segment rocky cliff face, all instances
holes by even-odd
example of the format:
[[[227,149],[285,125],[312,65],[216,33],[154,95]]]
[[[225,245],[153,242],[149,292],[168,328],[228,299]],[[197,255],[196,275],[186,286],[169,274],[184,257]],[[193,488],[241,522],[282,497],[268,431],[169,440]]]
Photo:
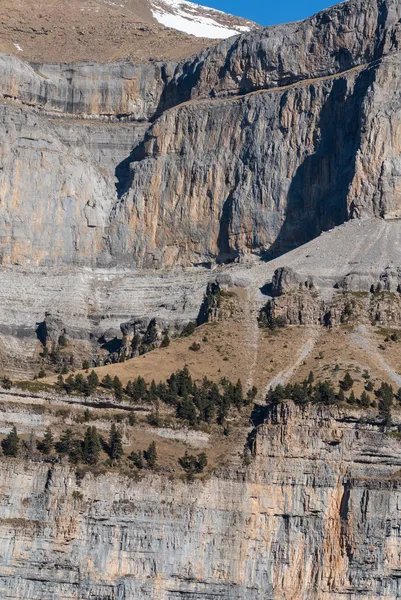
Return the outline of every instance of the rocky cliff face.
[[[268,412],[266,422],[257,429],[253,446],[254,456],[249,467],[238,466],[230,472],[203,482],[188,484],[153,475],[137,481],[110,474],[95,476],[88,474],[80,481],[68,466],[18,462],[11,459],[1,461],[0,476],[1,597],[10,599],[85,598],[126,600],[199,598],[311,600],[398,598],[400,593],[399,567],[400,539],[399,532],[401,443],[372,422],[360,420],[359,415],[337,409],[284,405]]]
[[[304,22],[257,31],[227,41],[185,62],[133,65],[129,63],[65,65],[28,64],[7,55],[1,56],[2,132],[0,191],[4,210],[2,230],[2,263],[110,265],[123,264],[157,268],[175,265],[194,265],[232,260],[247,253],[275,254],[300,244],[354,215],[398,216],[399,212],[399,119],[398,84],[400,68],[399,41],[400,6],[396,1],[354,0],[325,11]],[[88,153],[87,141],[81,138],[82,124],[70,117],[113,121],[115,129],[104,129],[104,146],[126,136],[121,120],[140,122],[144,125],[134,131],[124,155],[114,156],[107,169]],[[61,133],[56,115],[68,122],[68,138]],[[98,127],[89,120],[87,130]]]
[[[273,299],[269,300],[261,312],[261,323],[273,325],[275,319],[281,319],[281,323],[293,325],[323,325],[328,327],[365,322],[380,326],[400,328],[401,324],[401,297],[400,270],[396,268],[388,268],[379,274],[373,270],[369,272],[351,272],[339,279],[315,277],[298,273],[290,268],[284,267],[276,270],[272,278],[271,291]]]

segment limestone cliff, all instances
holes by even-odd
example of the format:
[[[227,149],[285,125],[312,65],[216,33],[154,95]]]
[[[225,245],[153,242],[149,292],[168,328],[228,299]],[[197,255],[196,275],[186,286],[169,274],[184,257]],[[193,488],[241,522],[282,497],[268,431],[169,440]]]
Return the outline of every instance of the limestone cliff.
[[[336,408],[318,407],[298,408],[289,403],[267,411],[265,423],[256,428],[253,444],[254,455],[248,468],[239,464],[227,473],[190,484],[153,475],[137,481],[110,474],[94,476],[89,473],[81,481],[68,466],[2,460],[0,466],[0,592],[2,598],[40,600],[55,598],[70,600],[85,598],[129,600],[195,598],[311,600],[398,598],[400,594],[399,557],[401,551],[399,529],[401,493],[400,482],[401,448],[399,440],[391,436],[369,417]]]
[[[0,153],[1,262],[28,264],[128,265],[155,267],[225,262],[249,253],[270,256],[300,244],[355,215],[397,216],[399,212],[399,75],[400,71],[399,32],[400,6],[395,0],[351,0],[305,21],[257,31],[231,39],[184,62],[133,65],[128,62],[69,65],[28,64],[8,55],[1,56],[2,134]],[[93,120],[112,122],[102,130],[102,149],[123,138],[124,151],[113,153],[106,166],[87,141],[102,126]],[[129,139],[124,120],[142,124],[130,130]],[[82,136],[82,122],[89,135]]]

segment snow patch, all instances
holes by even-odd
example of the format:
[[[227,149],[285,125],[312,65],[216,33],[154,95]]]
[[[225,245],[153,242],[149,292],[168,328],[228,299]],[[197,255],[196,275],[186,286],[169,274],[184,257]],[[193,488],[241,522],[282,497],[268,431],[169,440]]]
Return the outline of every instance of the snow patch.
[[[14,42],[13,44],[15,47],[19,52],[23,52],[23,50],[21,46],[17,43]]]
[[[239,25],[227,26],[218,21],[226,14],[214,9],[210,9],[185,0],[158,0],[153,3],[152,13],[154,18],[160,23],[167,27],[171,28],[199,37],[203,37],[215,39],[223,39],[250,30],[252,26]],[[209,16],[204,16],[205,10]],[[216,15],[215,19],[209,15]]]

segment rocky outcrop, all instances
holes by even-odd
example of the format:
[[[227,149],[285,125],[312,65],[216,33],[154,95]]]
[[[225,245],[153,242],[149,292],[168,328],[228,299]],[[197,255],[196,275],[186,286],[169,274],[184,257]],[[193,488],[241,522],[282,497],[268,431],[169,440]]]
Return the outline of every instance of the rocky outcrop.
[[[145,63],[136,65],[126,61],[104,64],[91,62],[72,64],[53,64],[27,63],[17,57],[0,53],[0,69],[1,77],[0,98],[16,101],[21,104],[38,110],[57,115],[83,117],[95,119],[146,121],[156,112],[164,86],[164,81],[169,72],[173,73],[174,63]]]
[[[3,599],[45,600],[56,597],[72,600],[83,598],[141,600],[156,598],[176,599],[184,597],[242,599],[322,600],[399,597],[399,524],[401,447],[399,440],[391,436],[371,419],[361,420],[359,414],[335,408],[310,406],[299,408],[287,403],[268,413],[266,422],[255,430],[252,459],[249,468],[238,465],[229,472],[191,484],[157,475],[148,475],[138,480],[111,473],[78,477],[68,465],[55,465],[2,459],[0,463],[0,512],[1,564],[0,592]]]
[[[235,41],[227,40],[213,48],[205,51],[197,58],[184,61],[177,68],[173,78],[167,87],[165,95],[169,97],[169,105],[190,99],[243,94],[255,90],[284,86],[300,81],[329,76],[371,62],[399,49],[401,37],[400,24],[401,10],[397,0],[351,0],[323,11],[304,21],[280,25],[259,30],[238,37]]]
[[[398,268],[387,268],[380,274],[372,270],[368,273],[358,272],[351,272],[333,284],[333,280],[329,276],[326,280],[320,277],[318,287],[316,278],[298,273],[287,266],[275,270],[272,280],[271,291],[273,298],[267,302],[260,315],[260,326],[272,326],[276,323],[292,325],[323,325],[328,327],[365,321],[387,327],[401,327],[401,300]],[[328,290],[330,283],[334,289]]]

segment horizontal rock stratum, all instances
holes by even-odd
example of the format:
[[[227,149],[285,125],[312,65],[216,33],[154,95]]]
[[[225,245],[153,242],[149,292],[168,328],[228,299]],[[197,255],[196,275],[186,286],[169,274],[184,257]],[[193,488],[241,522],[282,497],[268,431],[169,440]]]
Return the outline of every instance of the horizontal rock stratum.
[[[164,267],[229,261],[244,254],[271,255],[298,245],[355,215],[396,216],[400,213],[400,174],[399,143],[400,5],[397,1],[352,0],[322,12],[306,21],[259,30],[229,39],[183,63],[132,63],[29,64],[9,55],[1,55],[0,158],[0,257],[3,264]]]
[[[392,477],[401,465],[400,442],[383,433],[380,426],[358,422],[358,414],[344,413],[337,408],[318,407],[302,408],[287,404],[266,414],[267,421],[257,429],[253,443],[254,457],[250,465],[189,485],[181,481],[150,475],[139,481],[111,473],[94,476],[89,473],[80,481],[68,466],[25,463],[10,459],[0,461],[0,514],[1,564],[0,593],[3,600],[62,598],[68,600],[87,598],[125,600],[177,600],[181,598],[239,600],[318,600],[398,598],[400,593],[399,562],[400,545],[399,520],[401,485],[398,476]]]

